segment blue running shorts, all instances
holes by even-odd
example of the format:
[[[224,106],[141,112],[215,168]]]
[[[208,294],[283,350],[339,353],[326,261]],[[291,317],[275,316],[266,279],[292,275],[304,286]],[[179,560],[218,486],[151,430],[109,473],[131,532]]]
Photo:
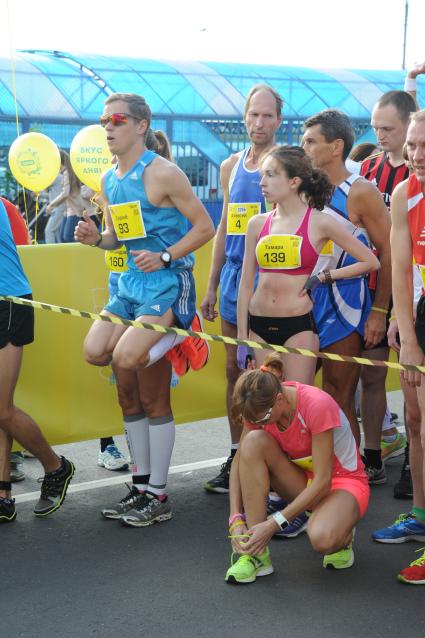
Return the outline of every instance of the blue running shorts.
[[[186,329],[190,328],[196,311],[196,305],[195,284],[191,270],[168,270],[162,269],[156,272],[148,273],[131,270],[122,273],[118,282],[118,291],[110,299],[105,307],[108,312],[123,318],[133,320],[144,315],[162,316],[170,307],[174,314],[177,326]]]
[[[365,278],[359,278],[347,279],[334,282],[332,286],[321,285],[312,292],[313,306],[313,314],[320,340],[320,349],[325,351],[326,347],[347,337],[354,332],[358,332],[362,337],[364,333],[364,327],[371,308],[371,301],[368,286]]]
[[[219,313],[224,320],[234,325],[237,325],[237,300],[242,268],[242,263],[238,262],[234,262],[227,259],[221,271],[220,280],[220,294]]]

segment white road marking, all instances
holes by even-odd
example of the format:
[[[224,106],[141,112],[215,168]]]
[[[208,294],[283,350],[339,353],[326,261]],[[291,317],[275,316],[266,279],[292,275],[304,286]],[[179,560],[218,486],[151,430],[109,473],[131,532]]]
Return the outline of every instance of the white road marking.
[[[131,482],[131,473],[126,473],[113,477],[78,483],[70,486],[67,493],[77,493],[124,483],[128,481]],[[196,470],[218,466],[227,460],[225,456],[224,458],[209,459],[202,461],[174,466],[170,467],[169,474],[187,473]],[[24,503],[34,501],[38,499],[40,495],[40,491],[35,491],[14,496],[16,503]]]

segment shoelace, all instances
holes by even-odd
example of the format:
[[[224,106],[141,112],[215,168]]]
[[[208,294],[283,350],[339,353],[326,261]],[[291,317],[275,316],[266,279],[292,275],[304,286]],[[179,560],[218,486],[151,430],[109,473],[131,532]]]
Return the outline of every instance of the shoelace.
[[[129,491],[129,493],[125,495],[123,499],[120,500],[120,504],[125,505],[132,503],[136,503],[140,494],[136,487],[132,486],[130,486],[127,482],[126,485]]]
[[[425,565],[425,547],[415,550],[415,553],[424,552],[423,555],[416,560],[411,563],[410,562],[410,566],[421,566]]]
[[[219,474],[220,477],[225,475],[228,474],[231,466],[232,460],[233,460],[232,457],[229,457],[221,466]]]
[[[50,476],[40,477],[37,482],[41,483],[41,497],[55,496],[60,492],[63,480],[63,475],[56,476]]]
[[[395,526],[405,522],[409,520],[414,518],[412,514],[410,512],[408,513],[401,513],[397,519],[395,521],[392,526]]]
[[[107,452],[116,459],[124,458],[123,457],[123,456],[116,446],[114,445],[108,445],[106,449]]]

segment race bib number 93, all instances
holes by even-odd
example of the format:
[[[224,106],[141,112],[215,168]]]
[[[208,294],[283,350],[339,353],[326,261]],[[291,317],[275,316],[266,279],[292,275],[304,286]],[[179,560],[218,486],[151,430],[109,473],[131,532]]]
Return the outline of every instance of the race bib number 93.
[[[109,205],[112,220],[117,238],[121,241],[143,238],[146,237],[146,234],[141,207],[139,201],[132,201],[119,204]]]

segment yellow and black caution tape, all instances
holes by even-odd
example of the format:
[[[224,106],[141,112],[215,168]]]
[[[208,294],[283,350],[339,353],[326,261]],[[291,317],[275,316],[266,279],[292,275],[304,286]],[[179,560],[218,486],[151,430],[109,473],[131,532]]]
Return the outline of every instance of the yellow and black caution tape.
[[[0,295],[0,300],[8,301],[21,305],[25,305],[40,309],[87,319],[98,320],[115,324],[151,330],[161,333],[170,333],[185,336],[199,337],[209,341],[220,342],[236,346],[245,345],[255,349],[269,350],[287,354],[296,354],[304,356],[342,362],[353,363],[370,366],[386,367],[400,371],[404,370],[419,371],[425,374],[425,366],[421,366],[406,364],[402,365],[396,362],[376,360],[360,357],[321,352],[314,352],[307,349],[282,346],[248,340],[236,339],[229,337],[182,329],[175,327],[166,327],[158,324],[128,320],[117,317],[88,312],[18,297]]]

